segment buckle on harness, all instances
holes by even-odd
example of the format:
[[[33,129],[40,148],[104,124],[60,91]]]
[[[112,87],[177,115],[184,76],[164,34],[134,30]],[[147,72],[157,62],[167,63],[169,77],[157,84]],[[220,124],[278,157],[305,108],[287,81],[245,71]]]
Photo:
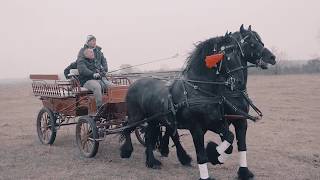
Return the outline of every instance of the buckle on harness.
[[[236,79],[231,76],[227,79],[227,84],[231,86],[230,87],[231,91],[233,91],[235,87],[235,85]]]

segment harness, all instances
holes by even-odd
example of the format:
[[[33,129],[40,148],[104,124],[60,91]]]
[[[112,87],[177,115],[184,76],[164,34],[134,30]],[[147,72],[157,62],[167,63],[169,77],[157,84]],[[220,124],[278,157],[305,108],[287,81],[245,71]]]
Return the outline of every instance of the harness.
[[[175,125],[168,122],[167,118],[163,118],[165,122],[161,122],[170,126],[174,131],[174,135],[176,132],[177,121],[175,120],[177,111],[182,108],[185,107],[189,108],[205,104],[215,104],[226,105],[233,109],[235,113],[239,114],[246,119],[249,119],[253,121],[256,121],[261,119],[263,115],[261,111],[255,106],[245,90],[239,91],[235,91],[235,79],[230,75],[233,73],[238,71],[247,69],[253,67],[258,67],[261,58],[257,61],[257,65],[250,65],[244,66],[242,65],[238,67],[231,70],[227,69],[223,75],[227,75],[228,77],[226,81],[205,81],[188,79],[178,78],[173,80],[177,81],[181,81],[184,97],[184,101],[175,104],[173,100],[170,92],[169,91],[167,110],[160,112],[142,120],[131,124],[127,125],[115,130],[115,131],[119,132],[124,130],[128,128],[132,128],[137,126],[143,123],[152,121],[160,117],[165,116],[172,115]],[[208,84],[225,86],[230,87],[232,93],[227,94],[230,97],[243,97],[254,110],[259,116],[253,116],[246,112],[240,109],[230,101],[227,95],[221,94],[215,94],[199,87],[196,83],[201,84]],[[230,37],[236,42],[230,45],[221,47],[219,53],[225,54],[226,51],[232,48],[239,48],[242,58],[245,56],[242,46],[242,44],[245,44],[245,40],[248,36],[241,38],[240,43],[236,38],[231,35]],[[188,86],[195,90],[200,92],[204,94],[206,98],[202,98],[194,97],[192,98],[188,97],[188,92],[186,86]],[[221,61],[217,70],[217,74],[221,73],[222,61]],[[169,79],[156,78],[162,80],[167,80]],[[213,50],[216,51],[216,45]]]
[[[182,81],[182,85],[184,97],[184,101],[174,105],[175,109],[170,111],[175,112],[180,108],[184,107],[184,106],[188,107],[200,104],[207,103],[215,103],[224,104],[232,108],[234,112],[239,114],[245,118],[255,121],[261,119],[263,115],[261,111],[255,106],[245,90],[239,91],[235,91],[235,84],[236,80],[231,76],[231,74],[241,70],[244,70],[252,67],[256,67],[258,65],[250,65],[244,66],[242,65],[238,67],[231,70],[227,69],[223,75],[227,75],[228,77],[226,81],[206,81],[187,79],[175,79],[181,81]],[[243,97],[254,110],[259,116],[253,116],[246,112],[240,109],[229,100],[228,96],[231,97]],[[230,87],[232,93],[226,94],[215,94],[201,88],[197,84],[204,84],[221,85],[225,86]],[[224,46],[221,47],[219,53],[225,54],[228,49],[238,48],[241,54],[242,58],[245,56],[242,46],[245,42],[248,37],[249,36],[241,37],[240,43],[234,36],[230,36],[235,42],[235,44]],[[188,86],[197,91],[203,93],[207,98],[200,100],[196,98],[189,98],[186,86]],[[223,61],[221,61],[217,70],[217,74],[221,74],[221,68]],[[217,48],[215,44],[214,50],[215,52]],[[261,62],[261,57],[260,60]]]
[[[187,94],[188,94],[185,90],[184,94],[186,100],[175,105],[175,111],[176,111],[184,106],[188,107],[196,105],[200,105],[204,103],[214,103],[225,104],[234,110],[234,112],[239,114],[245,118],[254,121],[260,120],[261,119],[263,115],[261,111],[254,105],[252,101],[247,94],[246,90],[240,91],[236,91],[232,93],[229,94],[230,97],[239,97],[243,96],[248,103],[250,107],[252,107],[258,115],[259,116],[253,116],[246,112],[240,109],[235,105],[231,102],[227,96],[222,94],[219,95],[215,94],[203,89],[196,85],[190,82],[190,80],[181,80],[183,85],[181,86],[183,86],[187,85],[200,92],[206,95],[206,99],[204,99],[200,100],[196,98],[188,98]],[[208,83],[210,82],[203,81],[197,81],[195,82],[202,83]],[[229,84],[228,81],[226,81],[220,85],[224,85]],[[217,82],[211,82],[213,84],[217,84]]]

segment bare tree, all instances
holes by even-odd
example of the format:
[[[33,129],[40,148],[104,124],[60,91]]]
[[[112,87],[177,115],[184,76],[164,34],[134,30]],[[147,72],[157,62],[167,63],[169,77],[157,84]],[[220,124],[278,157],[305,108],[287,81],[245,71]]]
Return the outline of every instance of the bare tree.
[[[307,64],[306,63],[303,67],[305,73],[320,73],[320,59],[312,59],[308,61]]]

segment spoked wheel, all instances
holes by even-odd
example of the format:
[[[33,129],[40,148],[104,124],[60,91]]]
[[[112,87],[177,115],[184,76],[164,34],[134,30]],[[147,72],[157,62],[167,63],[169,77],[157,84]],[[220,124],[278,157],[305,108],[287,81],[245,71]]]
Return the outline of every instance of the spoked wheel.
[[[135,130],[135,134],[139,142],[140,142],[144,147],[146,143],[145,142],[145,135],[146,129],[147,124],[142,124],[142,125],[137,127]],[[164,135],[165,131],[165,127],[161,126],[159,128],[161,135],[159,138],[162,138]],[[156,147],[154,148],[158,149],[160,148],[161,140],[162,139],[158,139],[156,143]]]
[[[78,122],[76,126],[76,139],[77,145],[80,150],[80,153],[85,157],[90,158],[95,156],[98,150],[99,144],[99,142],[95,139],[98,139],[98,132],[95,121],[92,118],[88,117],[81,117]]]
[[[145,136],[146,126],[144,125],[140,125],[142,126],[138,126],[135,130],[135,134],[137,138],[138,141],[144,146],[145,146]]]
[[[38,114],[37,121],[37,132],[39,139],[42,144],[50,144],[50,145],[54,143],[56,137],[56,133],[57,131],[55,127],[56,118],[53,113],[52,111],[47,108],[42,108]]]

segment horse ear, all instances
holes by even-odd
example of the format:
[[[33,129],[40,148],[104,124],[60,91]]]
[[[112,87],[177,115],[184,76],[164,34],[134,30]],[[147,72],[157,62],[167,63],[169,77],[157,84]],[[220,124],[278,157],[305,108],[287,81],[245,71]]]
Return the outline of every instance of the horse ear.
[[[242,24],[240,28],[240,32],[242,33],[245,32],[244,25]]]
[[[251,25],[249,25],[248,30],[251,31]]]
[[[229,35],[229,34],[228,30],[225,34],[225,36]]]

